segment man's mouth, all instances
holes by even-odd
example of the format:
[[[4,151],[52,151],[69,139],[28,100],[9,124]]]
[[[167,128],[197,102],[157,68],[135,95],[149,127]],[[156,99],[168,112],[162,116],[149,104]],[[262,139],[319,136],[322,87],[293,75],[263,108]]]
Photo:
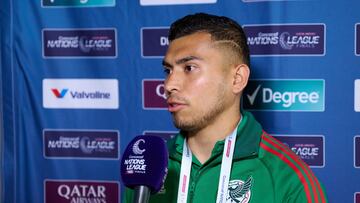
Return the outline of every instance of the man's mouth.
[[[168,110],[173,113],[179,111],[184,108],[185,108],[186,104],[187,103],[177,101],[170,99],[167,100],[168,106]]]

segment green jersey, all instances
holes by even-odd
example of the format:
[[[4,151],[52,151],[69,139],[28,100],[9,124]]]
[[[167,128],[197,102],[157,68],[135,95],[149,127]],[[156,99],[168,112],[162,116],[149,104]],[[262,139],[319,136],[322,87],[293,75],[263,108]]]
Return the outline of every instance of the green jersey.
[[[308,166],[294,153],[287,147],[274,138],[263,131],[260,125],[249,112],[244,112],[242,121],[239,125],[237,131],[237,137],[235,146],[226,202],[227,203],[283,203],[287,202],[292,203],[319,203],[328,202],[325,193],[318,180]],[[209,203],[216,202],[217,193],[224,145],[224,141],[219,141],[215,145],[210,158],[203,165],[193,156],[192,161],[187,202],[192,203]],[[180,133],[173,139],[168,141],[169,157],[168,175],[163,187],[160,192],[150,197],[150,203],[175,203],[177,199],[183,147],[185,137]],[[132,196],[132,191],[127,189],[124,200],[130,203]]]

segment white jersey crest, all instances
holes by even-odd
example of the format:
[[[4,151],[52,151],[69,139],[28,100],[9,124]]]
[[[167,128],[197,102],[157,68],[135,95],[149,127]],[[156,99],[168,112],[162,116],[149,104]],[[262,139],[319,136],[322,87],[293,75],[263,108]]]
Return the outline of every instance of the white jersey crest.
[[[228,188],[228,192],[226,200],[226,203],[247,203],[250,201],[251,195],[251,190],[253,179],[251,175],[246,181],[238,180],[231,180],[229,183]]]

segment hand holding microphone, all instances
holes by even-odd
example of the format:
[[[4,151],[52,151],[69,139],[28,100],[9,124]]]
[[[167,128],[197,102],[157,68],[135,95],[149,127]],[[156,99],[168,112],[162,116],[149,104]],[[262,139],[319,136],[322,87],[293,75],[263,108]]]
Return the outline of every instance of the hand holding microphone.
[[[147,203],[151,194],[157,193],[161,188],[166,178],[168,162],[168,151],[164,140],[160,137],[147,135],[142,137],[142,135],[134,138],[128,145],[121,159],[121,175],[124,185],[135,190],[133,201],[135,203]]]

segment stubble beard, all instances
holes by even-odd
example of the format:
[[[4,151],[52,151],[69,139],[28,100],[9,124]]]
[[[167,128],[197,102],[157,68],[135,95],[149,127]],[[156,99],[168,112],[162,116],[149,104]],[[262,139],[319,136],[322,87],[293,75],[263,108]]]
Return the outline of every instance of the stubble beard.
[[[225,85],[221,83],[220,85],[219,83],[217,90],[216,95],[214,98],[213,104],[209,107],[210,109],[206,109],[199,112],[194,113],[190,118],[186,119],[176,115],[176,113],[171,116],[173,116],[173,120],[175,127],[183,131],[190,133],[194,133],[201,130],[202,129],[214,122],[220,113],[221,114],[225,109]]]

